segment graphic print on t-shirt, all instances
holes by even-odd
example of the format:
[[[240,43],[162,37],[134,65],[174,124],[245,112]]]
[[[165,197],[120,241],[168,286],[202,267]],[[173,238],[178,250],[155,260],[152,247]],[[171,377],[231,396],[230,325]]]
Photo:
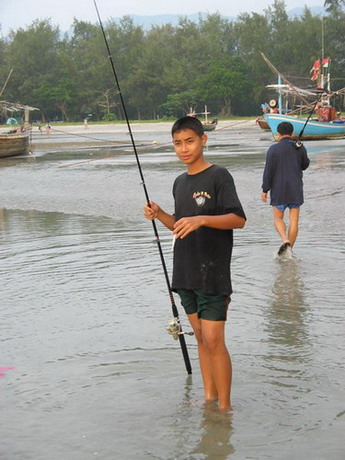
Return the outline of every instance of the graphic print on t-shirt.
[[[203,191],[199,192],[195,192],[193,193],[193,197],[195,200],[198,206],[201,207],[205,204],[206,200],[206,198],[209,199],[211,199],[211,197],[207,192]]]

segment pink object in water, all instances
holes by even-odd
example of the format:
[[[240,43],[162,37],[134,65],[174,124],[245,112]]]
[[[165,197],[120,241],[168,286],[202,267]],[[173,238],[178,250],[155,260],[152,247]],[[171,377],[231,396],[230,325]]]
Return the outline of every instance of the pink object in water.
[[[14,367],[0,367],[0,378],[4,377],[6,371],[11,370],[17,369]]]

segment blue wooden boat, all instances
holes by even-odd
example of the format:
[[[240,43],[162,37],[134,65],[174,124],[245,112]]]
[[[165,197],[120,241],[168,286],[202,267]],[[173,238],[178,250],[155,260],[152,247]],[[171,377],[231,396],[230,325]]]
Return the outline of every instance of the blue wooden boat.
[[[277,127],[282,122],[290,122],[294,128],[293,138],[298,138],[302,135],[302,139],[324,139],[341,138],[345,137],[345,118],[341,118],[340,115],[330,103],[331,98],[337,95],[345,93],[345,88],[332,92],[330,86],[330,58],[320,59],[314,62],[312,70],[313,74],[311,80],[317,80],[317,86],[314,90],[298,88],[289,81],[278,71],[263,53],[261,53],[262,57],[272,70],[278,77],[278,81],[276,85],[267,85],[268,88],[276,89],[279,97],[277,103],[277,107],[270,104],[265,106],[265,112],[262,117],[269,127],[275,139],[277,140]],[[282,97],[284,93],[287,97],[290,94],[299,95],[301,99],[301,104],[298,109],[293,110],[285,114],[283,110]],[[317,98],[311,103],[307,102],[309,97]],[[276,113],[272,110],[266,111],[266,106],[270,109],[270,106],[275,108]],[[302,113],[302,111],[307,114],[303,116],[295,116],[296,113]],[[314,111],[317,118],[310,118]]]
[[[339,138],[345,137],[345,120],[320,121],[312,119],[309,119],[303,133],[303,139],[318,140],[324,139]],[[269,126],[275,139],[277,140],[277,126],[282,122],[291,122],[294,128],[294,137],[297,138],[305,125],[307,118],[298,118],[290,115],[278,114],[264,114],[264,119]]]

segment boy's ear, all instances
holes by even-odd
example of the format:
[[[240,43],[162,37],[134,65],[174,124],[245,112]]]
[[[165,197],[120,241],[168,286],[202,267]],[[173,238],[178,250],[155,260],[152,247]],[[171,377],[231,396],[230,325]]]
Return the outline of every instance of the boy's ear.
[[[207,140],[207,136],[205,133],[202,137],[202,142],[203,146],[206,145]]]

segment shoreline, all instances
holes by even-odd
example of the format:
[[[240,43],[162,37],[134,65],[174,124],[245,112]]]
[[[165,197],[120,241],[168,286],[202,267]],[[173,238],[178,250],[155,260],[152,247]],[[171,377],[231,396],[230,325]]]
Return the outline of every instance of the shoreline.
[[[128,131],[128,127],[126,123],[106,124],[85,124],[65,125],[59,124],[55,126],[52,122],[50,131],[49,133],[43,125],[39,131],[39,125],[33,125],[31,133],[31,147],[33,152],[41,150],[45,150],[52,149],[57,150],[69,148],[78,149],[82,149],[90,147],[97,147],[132,146]],[[132,133],[136,135],[135,140],[139,147],[142,142],[148,143],[144,141],[136,138],[142,134],[144,139],[150,134],[166,134],[168,140],[170,137],[170,132],[173,122],[144,122],[146,123],[135,122],[130,125]],[[255,119],[230,120],[219,121],[216,130],[206,134],[210,135],[214,132],[243,127],[244,128],[255,127]],[[4,133],[10,129],[10,127],[0,128],[0,134]]]
[[[128,132],[127,124],[125,121],[122,123],[96,123],[98,124],[88,123],[86,126],[82,123],[69,124],[57,123],[59,124],[50,123],[52,131],[77,132],[124,132]],[[155,131],[170,130],[174,120],[170,121],[154,121],[150,122],[130,121],[130,126],[133,131]],[[231,120],[224,120],[218,121],[218,125],[216,129],[223,129],[227,126],[232,126],[238,124],[255,124],[256,116],[251,118],[247,118]],[[0,125],[0,134],[4,134],[9,130],[21,125]],[[32,124],[32,132],[39,132],[38,126],[41,126],[42,132],[45,132],[46,123]]]

